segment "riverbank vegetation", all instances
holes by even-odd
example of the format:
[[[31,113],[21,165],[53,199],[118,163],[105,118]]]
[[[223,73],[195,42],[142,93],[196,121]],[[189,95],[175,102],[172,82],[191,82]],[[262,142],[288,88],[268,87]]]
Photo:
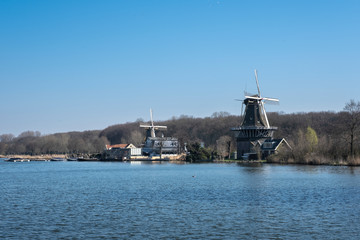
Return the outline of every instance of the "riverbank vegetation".
[[[360,139],[358,138],[360,130],[360,103],[352,100],[345,105],[343,112],[317,112],[285,114],[281,113],[268,113],[268,118],[272,126],[277,126],[279,130],[275,132],[274,138],[285,138],[292,147],[291,151],[284,151],[270,157],[268,162],[312,164],[335,164],[360,165]],[[106,144],[129,143],[140,146],[145,137],[145,132],[139,128],[139,124],[143,122],[141,119],[135,122],[114,125],[102,130],[79,132],[58,133],[42,136],[39,132],[29,131],[23,133],[16,137],[11,134],[0,134],[0,155],[21,154],[33,155],[46,154],[89,154],[101,152]],[[239,126],[241,122],[241,117],[231,115],[225,112],[217,112],[210,117],[200,118],[185,115],[178,117],[174,117],[168,121],[157,122],[157,124],[168,126],[168,130],[164,135],[178,137],[183,146],[186,143],[189,152],[193,153],[191,158],[222,159],[231,159],[231,153],[236,150],[236,142],[230,128]]]
[[[304,113],[283,115],[275,113],[270,114],[269,118],[275,126],[279,126],[279,131],[275,134],[279,137],[284,136],[293,148],[292,151],[285,151],[270,157],[267,161],[274,162],[290,163],[313,164],[360,165],[360,139],[358,138],[360,131],[360,102],[356,102],[352,100],[345,105],[344,111],[338,113],[330,112]]]
[[[59,133],[41,136],[40,132],[26,131],[16,137],[11,134],[4,134],[0,135],[0,155],[42,155],[47,154],[51,155],[58,154],[90,154],[97,153],[103,150],[106,143],[108,143],[107,139],[99,136],[100,131],[71,132],[67,133]]]

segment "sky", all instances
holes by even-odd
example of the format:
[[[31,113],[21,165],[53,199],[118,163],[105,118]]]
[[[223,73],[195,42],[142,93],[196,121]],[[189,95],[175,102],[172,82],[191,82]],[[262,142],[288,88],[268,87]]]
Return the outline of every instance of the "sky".
[[[149,108],[153,109],[155,121],[166,120],[183,115],[198,117],[206,117],[221,111],[240,116],[241,103],[233,99],[244,99],[244,92],[257,93],[254,70],[257,69],[262,96],[280,99],[280,105],[266,105],[267,111],[289,113],[320,111],[341,111],[349,99],[360,100],[360,1],[342,0],[304,0],[300,1],[232,0],[143,0],[124,1],[118,0],[54,0],[50,1],[40,0],[1,0],[0,8],[0,134],[10,133],[17,135],[25,131],[39,131],[43,134],[74,131],[99,130],[112,125],[135,121],[139,119],[149,120]]]

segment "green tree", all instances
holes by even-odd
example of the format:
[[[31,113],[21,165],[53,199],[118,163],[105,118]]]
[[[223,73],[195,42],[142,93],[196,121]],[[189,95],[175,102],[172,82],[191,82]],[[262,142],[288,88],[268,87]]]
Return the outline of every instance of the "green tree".
[[[187,157],[187,161],[207,160],[209,160],[210,159],[212,154],[210,149],[205,148],[201,147],[200,143],[196,142],[195,143],[188,145],[188,150],[190,154]]]
[[[318,138],[316,133],[314,129],[309,126],[308,125],[305,137],[308,144],[308,145],[310,152],[315,152],[313,151],[317,148],[318,142]]]

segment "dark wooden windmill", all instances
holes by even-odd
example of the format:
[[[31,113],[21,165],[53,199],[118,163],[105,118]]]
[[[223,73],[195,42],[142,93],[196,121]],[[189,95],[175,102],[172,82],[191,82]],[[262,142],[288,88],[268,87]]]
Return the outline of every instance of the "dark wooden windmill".
[[[245,100],[241,100],[245,106],[245,112],[244,110],[242,121],[239,127],[232,128],[231,130],[235,132],[235,135],[237,143],[237,159],[257,159],[257,155],[256,146],[260,147],[264,141],[268,139],[272,139],[274,131],[278,128],[270,126],[266,113],[264,105],[266,101],[275,102],[279,102],[278,99],[263,97],[261,96],[259,84],[257,76],[257,72],[255,69],[255,76],[258,92],[258,94],[250,96],[245,96]]]

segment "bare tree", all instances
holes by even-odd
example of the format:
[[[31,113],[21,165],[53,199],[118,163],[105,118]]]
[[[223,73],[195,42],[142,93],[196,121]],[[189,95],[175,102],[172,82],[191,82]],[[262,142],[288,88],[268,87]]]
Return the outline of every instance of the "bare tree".
[[[232,139],[230,136],[226,135],[222,136],[216,141],[216,148],[218,153],[223,160],[226,156],[230,156],[231,147],[231,143]]]
[[[127,143],[131,143],[138,147],[141,145],[144,140],[144,137],[140,131],[136,130],[132,131],[130,135],[129,142]]]
[[[9,142],[14,141],[12,140],[16,137],[12,134],[4,134],[0,135],[0,142]]]
[[[354,100],[350,100],[350,102],[346,103],[344,109],[348,114],[347,113],[347,118],[345,124],[345,134],[347,134],[349,138],[350,150],[350,154],[353,158],[354,154],[354,142],[356,135],[356,134],[359,129],[360,125],[360,102],[355,102]]]
[[[33,137],[37,136],[37,133],[39,132],[29,131],[24,131],[26,132],[21,132],[23,133],[19,134],[18,138],[20,138]]]

